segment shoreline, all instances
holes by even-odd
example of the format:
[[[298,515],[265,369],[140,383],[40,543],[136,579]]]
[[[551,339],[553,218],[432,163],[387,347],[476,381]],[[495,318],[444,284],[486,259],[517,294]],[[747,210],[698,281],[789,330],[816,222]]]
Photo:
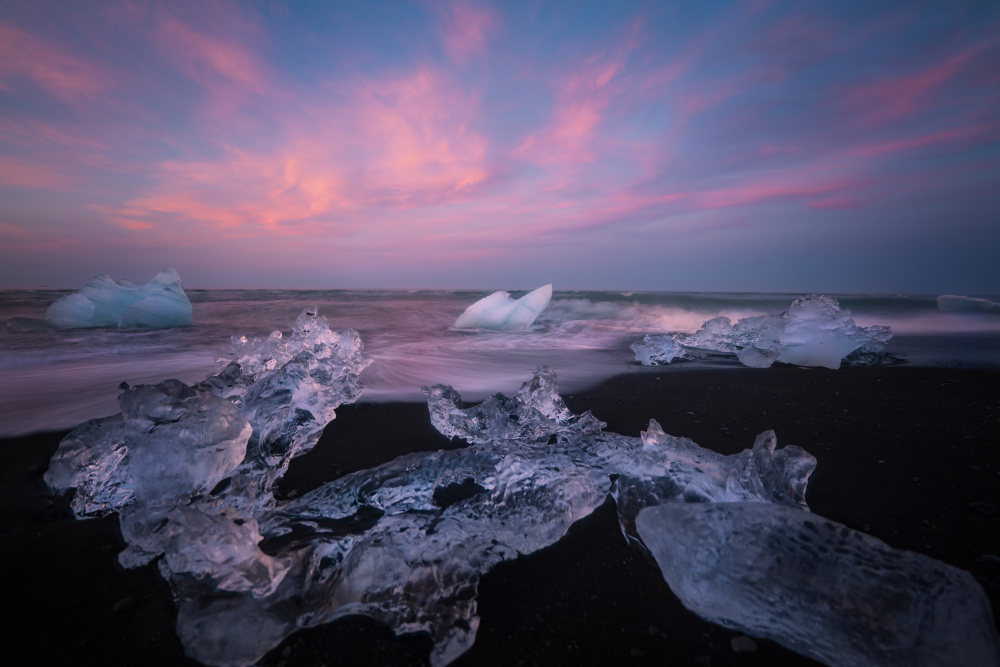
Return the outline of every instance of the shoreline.
[[[578,413],[589,409],[614,432],[636,437],[654,417],[667,432],[729,455],[751,446],[757,432],[775,430],[779,446],[799,445],[815,456],[819,462],[808,486],[807,501],[816,514],[866,532],[899,549],[917,551],[970,572],[982,583],[997,616],[1000,602],[1000,515],[983,513],[974,502],[1000,508],[1000,452],[994,445],[1000,424],[1000,371],[901,366],[829,370],[778,366],[767,369],[725,368],[650,368],[619,375],[589,389],[563,396],[569,408]],[[728,641],[738,633],[704,622],[682,608],[652,564],[623,542],[612,509],[606,506],[578,523],[553,547],[499,565],[481,579],[479,590],[480,627],[476,644],[453,665],[580,664],[688,664],[707,655],[711,665],[817,664],[761,639],[756,654],[734,654]],[[152,565],[130,571],[119,568],[115,556],[122,547],[115,517],[75,522],[45,496],[40,479],[64,431],[2,439],[9,460],[2,473],[0,552],[12,575],[10,600],[17,600],[17,619],[9,630],[14,646],[46,663],[196,665],[184,657],[173,630],[176,615],[168,588]],[[351,471],[368,468],[406,452],[458,447],[431,428],[424,403],[362,403],[340,408],[315,450],[295,460],[279,486],[279,494],[300,493]],[[425,664],[430,645],[425,636],[394,638],[386,626],[361,617],[351,617],[294,634],[264,658],[262,665]]]

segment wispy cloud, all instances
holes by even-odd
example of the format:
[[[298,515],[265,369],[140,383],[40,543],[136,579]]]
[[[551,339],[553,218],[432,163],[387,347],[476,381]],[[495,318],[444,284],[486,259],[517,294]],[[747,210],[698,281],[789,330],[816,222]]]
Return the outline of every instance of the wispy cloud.
[[[767,248],[764,237],[848,214],[881,225],[888,210],[918,200],[986,212],[1000,212],[1000,203],[978,185],[996,173],[1000,139],[1000,42],[996,35],[1000,9],[939,7],[923,16],[895,7],[804,7],[796,3],[618,6],[597,3],[567,14],[550,6],[476,2],[318,6],[137,2],[106,3],[97,14],[73,5],[50,21],[29,3],[0,12],[0,130],[0,230],[11,239],[42,219],[63,238],[40,249],[142,247],[161,256],[238,243],[249,261],[223,260],[231,271],[264,258],[273,266],[292,256],[304,267],[317,267],[334,247],[345,266],[385,263],[399,276],[443,260],[502,267],[527,247],[619,264],[624,275],[636,273],[627,258],[604,256],[603,249],[627,236],[649,247],[676,246],[694,238],[729,233]],[[101,264],[108,257],[96,251],[78,261]],[[912,216],[923,218],[929,207],[913,205]]]

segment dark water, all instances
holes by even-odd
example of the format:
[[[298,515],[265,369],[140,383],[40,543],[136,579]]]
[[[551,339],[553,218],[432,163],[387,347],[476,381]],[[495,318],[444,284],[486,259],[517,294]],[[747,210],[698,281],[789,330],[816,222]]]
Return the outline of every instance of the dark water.
[[[233,334],[263,337],[277,328],[286,332],[302,309],[315,303],[334,329],[356,328],[375,361],[364,374],[366,401],[422,401],[421,384],[450,383],[469,400],[478,400],[498,391],[513,393],[538,365],[545,364],[557,370],[563,392],[571,393],[619,373],[644,370],[634,362],[628,346],[648,333],[693,332],[706,320],[723,314],[735,320],[745,316],[780,313],[802,294],[557,292],[549,306],[528,332],[462,331],[450,326],[468,305],[489,293],[480,291],[330,290],[186,290],[194,309],[193,326],[155,331],[92,330],[0,332],[0,436],[70,427],[87,419],[117,412],[117,387],[123,380],[132,384],[175,378],[194,383],[216,370]],[[912,364],[959,367],[1000,367],[1000,313],[940,312],[935,295],[832,295],[851,311],[859,325],[890,325],[895,334],[889,349]],[[4,290],[0,292],[0,322],[17,317],[42,318],[48,305],[67,290]]]

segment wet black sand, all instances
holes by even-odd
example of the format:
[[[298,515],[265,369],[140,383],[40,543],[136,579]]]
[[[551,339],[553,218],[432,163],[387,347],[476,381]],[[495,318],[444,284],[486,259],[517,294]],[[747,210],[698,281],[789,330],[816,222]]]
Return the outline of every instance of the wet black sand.
[[[1000,371],[932,369],[901,366],[882,368],[804,369],[782,366],[769,369],[668,369],[624,375],[565,399],[573,411],[592,410],[613,431],[636,437],[652,417],[670,434],[689,437],[701,445],[729,454],[751,446],[756,432],[775,429],[780,445],[799,444],[819,459],[806,497],[815,513],[870,533],[895,547],[917,551],[972,572],[983,585],[995,609],[1000,609],[1000,516],[989,509],[1000,508]],[[481,621],[476,645],[454,665],[815,665],[767,640],[753,654],[733,653],[729,640],[738,634],[704,622],[681,608],[650,561],[626,546],[615,524],[613,508],[606,506],[577,525],[554,547],[497,567],[481,580],[479,602]],[[114,517],[81,522],[70,519],[46,495],[40,478],[63,433],[47,433],[1,441],[5,459],[0,469],[0,552],[5,606],[14,619],[1,625],[8,656],[27,655],[37,665],[189,665],[173,632],[175,613],[168,588],[151,565],[137,570],[120,570],[115,557],[122,547]],[[405,452],[454,446],[430,427],[425,406],[412,404],[361,405],[343,407],[315,450],[295,462],[281,486],[282,493],[303,492],[349,471],[366,468]],[[377,665],[426,664],[430,643],[423,635],[395,639],[386,627],[359,616],[293,634],[262,661],[267,665]]]

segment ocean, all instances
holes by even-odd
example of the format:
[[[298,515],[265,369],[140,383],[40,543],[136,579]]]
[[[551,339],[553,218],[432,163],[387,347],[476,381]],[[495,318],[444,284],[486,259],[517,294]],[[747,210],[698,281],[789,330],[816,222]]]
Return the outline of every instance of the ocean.
[[[562,393],[570,395],[620,373],[649,371],[635,361],[629,346],[649,333],[694,332],[706,320],[723,315],[734,321],[746,316],[781,313],[801,294],[556,291],[548,307],[527,332],[461,331],[450,327],[467,306],[491,292],[480,290],[386,290],[186,289],[194,310],[193,326],[159,330],[3,330],[0,337],[0,437],[71,428],[84,420],[116,413],[118,384],[154,383],[169,378],[195,383],[223,365],[232,336],[265,337],[273,330],[288,332],[301,310],[315,304],[335,329],[353,328],[360,333],[366,351],[376,359],[362,375],[365,386],[362,402],[424,401],[421,385],[450,384],[468,401],[479,401],[497,392],[513,394],[538,365],[547,365],[557,372]],[[894,335],[886,350],[906,363],[925,366],[1000,368],[1000,314],[993,312],[944,312],[938,308],[937,295],[828,294],[849,310],[859,326],[890,325]],[[0,289],[0,322],[16,318],[43,318],[49,303],[73,290]],[[736,360],[680,361],[656,371],[679,372],[708,365],[741,367]],[[996,302],[998,295],[977,295]],[[510,290],[515,298],[526,292]]]

